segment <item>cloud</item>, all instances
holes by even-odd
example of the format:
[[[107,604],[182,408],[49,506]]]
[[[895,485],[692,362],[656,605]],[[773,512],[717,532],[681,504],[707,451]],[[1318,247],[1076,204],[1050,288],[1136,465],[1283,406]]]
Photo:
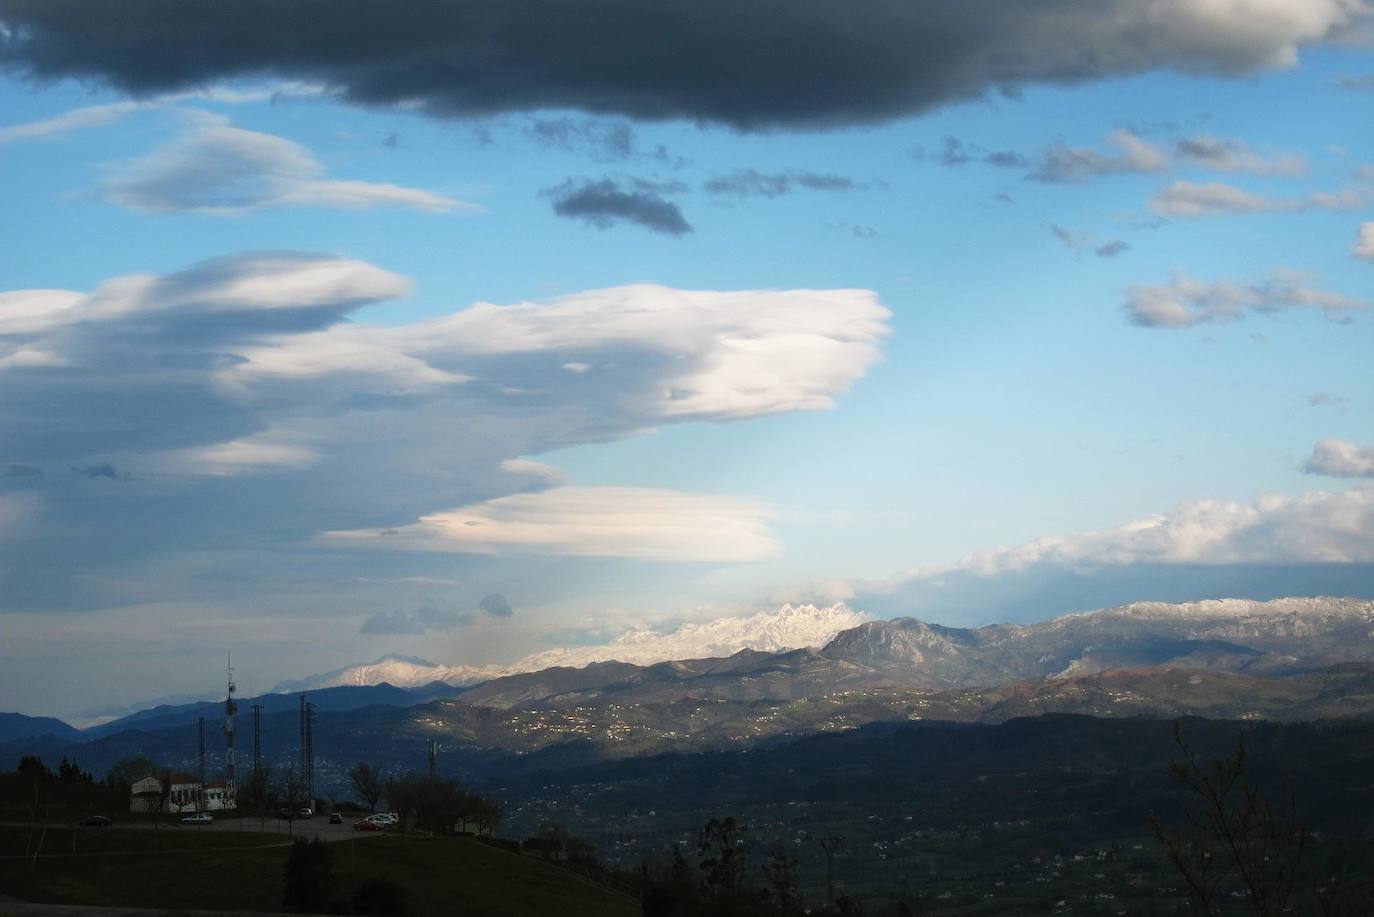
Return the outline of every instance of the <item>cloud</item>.
[[[341,546],[357,545],[396,550],[490,554],[503,553],[614,557],[686,562],[750,562],[774,557],[781,548],[767,530],[771,512],[756,501],[649,488],[563,486],[535,493],[511,495],[425,516],[414,523],[392,528],[326,532],[323,541]]]
[[[1315,407],[1323,406],[1332,407],[1342,407],[1348,403],[1349,399],[1345,397],[1325,392],[1316,392],[1308,397],[1309,405]]]
[[[1158,214],[1176,217],[1197,217],[1220,214],[1299,212],[1316,209],[1348,210],[1358,208],[1369,200],[1374,192],[1369,185],[1353,186],[1333,192],[1316,192],[1301,198],[1274,198],[1252,193],[1225,183],[1196,183],[1185,181],[1175,181],[1154,195],[1150,202],[1151,209]]]
[[[498,618],[508,618],[514,616],[514,611],[508,600],[502,595],[498,593],[492,593],[484,597],[478,604],[478,608],[491,617]]]
[[[800,170],[778,173],[763,173],[753,169],[741,169],[727,175],[718,176],[705,182],[703,187],[708,193],[741,197],[756,196],[771,198],[786,195],[797,189],[843,192],[864,189],[868,186],[848,176],[831,173],[816,173]]]
[[[649,150],[640,146],[633,126],[625,121],[600,118],[533,117],[525,125],[525,133],[541,145],[571,153],[585,155],[602,162],[617,162],[631,159],[649,161],[674,169],[681,168],[688,163],[685,158],[671,154],[665,145],[657,144]]]
[[[1337,79],[1337,85],[1349,90],[1360,91],[1365,91],[1374,90],[1374,73],[1357,76],[1343,76]]]
[[[82,467],[73,467],[69,469],[72,474],[94,479],[99,478],[104,478],[112,480],[119,480],[122,476],[109,462],[103,462]]]
[[[1310,474],[1344,478],[1374,477],[1374,446],[1360,446],[1345,440],[1329,438],[1320,441],[1315,445],[1312,453],[1303,466],[1303,471]]]
[[[1107,154],[1094,149],[1057,146],[1049,148],[1042,153],[1037,168],[1028,176],[1034,180],[1047,183],[1076,183],[1107,175],[1126,173],[1152,173],[1164,170],[1170,162],[1165,151],[1127,130],[1116,130],[1107,135],[1107,144],[1116,150]]]
[[[77,108],[53,117],[19,124],[0,127],[0,144],[19,141],[49,139],[73,131],[110,124],[143,107],[142,103],[131,101],[110,103]]]
[[[500,0],[455,0],[388,7],[320,0],[184,0],[177,8],[176,41],[168,42],[165,6],[157,0],[0,0],[0,65],[27,78],[98,79],[140,96],[255,74],[326,84],[355,104],[409,105],[436,116],[456,117],[567,108],[646,119],[676,118],[723,123],[739,128],[835,126],[892,119],[997,91],[1012,93],[1029,83],[1075,84],[1163,69],[1234,77],[1294,65],[1302,47],[1342,37],[1365,23],[1371,9],[1364,0],[1246,0],[1218,5],[1170,0],[1068,0],[1053,4],[1007,4],[1001,0],[844,5],[808,0],[780,15],[772,5],[682,0],[635,6],[603,0],[513,6]],[[672,36],[671,53],[664,53],[661,36]]]
[[[943,139],[941,149],[935,160],[940,164],[947,167],[960,167],[974,161],[1002,168],[1025,168],[1029,166],[1029,160],[1023,155],[1013,150],[987,150],[977,144],[967,143],[959,138],[947,134]],[[925,148],[918,148],[912,152],[915,159],[922,160],[928,158]]]
[[[685,219],[678,205],[649,190],[625,190],[613,179],[606,178],[596,181],[575,181],[570,179],[561,185],[546,191],[552,198],[554,212],[560,216],[582,220],[601,229],[609,228],[619,222],[633,223],[662,234],[681,235],[692,232],[693,228]]]
[[[533,478],[543,483],[551,485],[557,485],[566,483],[566,478],[558,469],[544,463],[524,458],[504,459],[499,466],[501,470],[510,474]]]
[[[311,152],[301,145],[277,136],[220,124],[196,127],[181,138],[119,169],[101,185],[108,202],[147,213],[199,212],[225,216],[260,209],[295,206],[355,209],[395,206],[430,212],[447,212],[476,209],[474,205],[434,192],[383,183],[329,179]]]
[[[168,274],[115,277],[88,291],[45,290],[0,292],[0,359],[17,350],[51,352],[60,363],[0,369],[5,405],[0,421],[3,462],[50,470],[47,478],[3,479],[43,498],[43,525],[26,536],[25,565],[0,565],[0,608],[106,607],[113,601],[197,601],[211,572],[223,594],[256,592],[262,583],[433,576],[473,581],[462,557],[447,558],[442,570],[391,551],[335,550],[312,540],[322,531],[387,529],[453,506],[467,507],[564,483],[536,458],[555,450],[628,438],[669,423],[735,421],[778,413],[828,409],[880,359],[891,316],[870,290],[691,291],[646,284],[582,292],[542,301],[460,306],[392,326],[350,320],[358,310],[410,294],[411,280],[354,258],[260,251],[226,256]],[[760,552],[772,539],[748,512],[714,548],[691,539],[714,498],[683,499],[682,534],[668,518],[649,553]],[[135,474],[118,486],[74,488],[67,470],[105,464]]]
[[[1352,248],[1352,254],[1359,258],[1374,261],[1374,221],[1363,223],[1358,232],[1356,240]]]
[[[0,538],[7,539],[23,535],[27,530],[27,526],[40,510],[40,498],[33,494],[0,493]]]
[[[1068,248],[1075,251],[1089,251],[1100,258],[1111,258],[1129,249],[1131,245],[1117,237],[1100,242],[1096,235],[1090,232],[1075,232],[1055,224],[1050,225],[1051,232]]]
[[[1214,171],[1246,173],[1264,175],[1298,176],[1306,172],[1306,164],[1302,157],[1290,154],[1267,158],[1253,151],[1242,141],[1201,135],[1179,139],[1174,148],[1178,156],[1188,162]]]
[[[41,477],[45,474],[42,469],[35,466],[18,463],[9,463],[4,468],[4,472],[0,476],[8,478],[36,478]]]
[[[1294,309],[1314,309],[1322,311],[1330,321],[1347,320],[1351,313],[1368,309],[1369,302],[1314,288],[1303,275],[1287,272],[1277,272],[1267,280],[1257,283],[1241,283],[1224,280],[1213,282],[1200,281],[1181,275],[1162,285],[1135,285],[1130,288],[1124,307],[1131,322],[1142,327],[1163,328],[1184,328],[1203,323],[1239,321],[1248,313],[1274,313]]]
[[[997,620],[1042,620],[1050,614],[1145,600],[1172,601],[1227,597],[1260,598],[1312,594],[1353,595],[1374,591],[1374,486],[1340,492],[1261,496],[1252,502],[1198,500],[1105,530],[1041,537],[1019,545],[975,552],[953,563],[913,568],[884,581],[858,585],[853,604],[875,613],[915,614],[949,623],[985,623]]]
[[[472,615],[432,605],[424,605],[411,612],[403,611],[377,612],[365,619],[359,630],[361,634],[388,635],[423,635],[430,632],[448,631],[470,625]]]

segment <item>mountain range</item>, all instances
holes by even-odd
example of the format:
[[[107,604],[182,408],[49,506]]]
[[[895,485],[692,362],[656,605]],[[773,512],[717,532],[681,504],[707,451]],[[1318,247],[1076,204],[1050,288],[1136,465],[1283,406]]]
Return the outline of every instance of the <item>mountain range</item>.
[[[1060,617],[1038,624],[956,629],[905,618],[864,622],[842,630],[821,646],[775,652],[744,649],[727,656],[639,664],[609,661],[506,675],[472,685],[414,684],[433,669],[423,661],[403,658],[352,668],[360,678],[409,673],[412,686],[358,684],[308,690],[319,716],[314,739],[318,772],[327,781],[361,758],[378,758],[397,768],[421,766],[430,739],[439,741],[445,768],[469,778],[574,766],[637,755],[746,747],[891,721],[998,723],[1025,716],[1067,712],[1102,717],[1177,716],[1294,721],[1374,717],[1374,602],[1334,598],[1292,598],[1263,602],[1228,600],[1181,604],[1143,603]],[[177,766],[194,760],[196,720],[216,723],[223,710],[217,702],[158,706],[78,733],[58,721],[10,715],[0,719],[0,760],[32,752],[54,757],[70,754],[97,772],[128,754],[144,754]],[[263,706],[263,746],[270,761],[291,762],[296,751],[299,698],[278,692],[243,701]]]

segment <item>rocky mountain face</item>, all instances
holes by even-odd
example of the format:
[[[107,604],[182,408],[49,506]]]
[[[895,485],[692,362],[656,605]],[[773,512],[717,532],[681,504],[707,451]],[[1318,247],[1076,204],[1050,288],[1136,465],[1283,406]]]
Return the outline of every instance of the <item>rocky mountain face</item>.
[[[667,702],[688,697],[725,700],[794,699],[850,690],[885,688],[926,691],[992,686],[1025,680],[1083,676],[1118,668],[1175,667],[1276,676],[1315,671],[1343,662],[1374,659],[1374,602],[1331,598],[1296,598],[1265,602],[1226,600],[1181,604],[1143,603],[1060,617],[1034,625],[994,625],[971,629],[950,628],[906,618],[867,622],[843,631],[822,648],[774,654],[745,651],[723,659],[690,660],[646,666],[608,663],[577,669],[557,668],[493,679],[462,692],[463,702],[494,707],[583,705],[610,702]]]

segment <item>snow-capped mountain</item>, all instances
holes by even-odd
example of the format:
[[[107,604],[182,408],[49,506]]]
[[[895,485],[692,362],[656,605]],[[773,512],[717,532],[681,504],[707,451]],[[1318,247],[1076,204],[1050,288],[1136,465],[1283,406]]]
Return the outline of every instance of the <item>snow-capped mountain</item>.
[[[410,688],[421,687],[437,681],[457,686],[472,684],[508,673],[507,668],[494,666],[454,666],[439,664],[416,657],[390,654],[368,663],[361,663],[296,680],[283,681],[273,689],[273,693],[286,693],[301,692],[341,686],[363,686],[387,683],[397,687]]]
[[[700,623],[687,623],[666,632],[643,627],[630,629],[604,645],[543,650],[508,664],[475,666],[439,664],[415,657],[391,654],[368,663],[356,664],[306,678],[281,682],[273,690],[278,693],[307,691],[344,685],[372,685],[386,683],[399,687],[419,687],[437,681],[460,687],[502,676],[535,671],[557,666],[573,668],[610,660],[643,665],[672,660],[729,656],[743,649],[770,653],[824,645],[844,630],[865,621],[867,616],[840,603],[828,607],[784,605],[777,610],[744,617],[728,617]]]

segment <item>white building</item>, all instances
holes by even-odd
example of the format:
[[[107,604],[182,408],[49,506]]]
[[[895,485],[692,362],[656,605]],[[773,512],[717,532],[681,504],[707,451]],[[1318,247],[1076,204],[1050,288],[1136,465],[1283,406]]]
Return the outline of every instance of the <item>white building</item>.
[[[180,813],[223,810],[237,808],[233,791],[222,783],[201,784],[199,778],[183,773],[173,773],[166,776],[170,783],[170,787],[164,787],[163,779],[155,775],[149,775],[135,782],[131,787],[130,811],[137,813]]]

